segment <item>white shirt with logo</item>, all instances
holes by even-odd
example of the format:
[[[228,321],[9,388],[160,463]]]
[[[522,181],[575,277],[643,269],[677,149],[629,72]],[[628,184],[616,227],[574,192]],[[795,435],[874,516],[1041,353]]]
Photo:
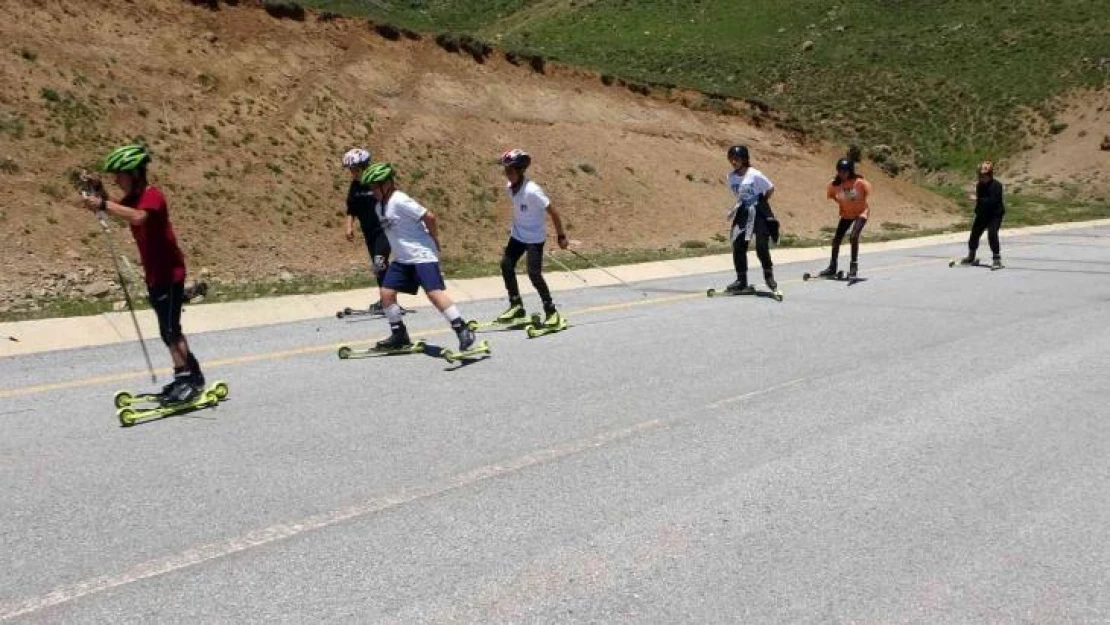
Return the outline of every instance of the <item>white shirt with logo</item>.
[[[406,264],[416,264],[438,262],[438,255],[435,243],[421,219],[429,212],[411,197],[400,191],[394,191],[385,204],[379,203],[375,209],[382,227],[390,244],[395,262]]]
[[[758,200],[760,195],[764,195],[775,187],[761,171],[749,166],[742,176],[734,170],[729,173],[727,180],[730,189],[737,201],[730,214],[730,219],[741,209],[746,211],[746,223],[742,224],[742,228],[735,228],[732,237],[734,241],[740,233],[744,233],[749,241],[754,231],[754,224],[756,213],[754,207]]]
[[[550,200],[539,185],[530,180],[525,180],[517,192],[513,194],[512,185],[508,185],[507,190],[513,205],[513,219],[511,229],[511,237],[525,244],[536,244],[546,242],[546,212],[550,204]]]

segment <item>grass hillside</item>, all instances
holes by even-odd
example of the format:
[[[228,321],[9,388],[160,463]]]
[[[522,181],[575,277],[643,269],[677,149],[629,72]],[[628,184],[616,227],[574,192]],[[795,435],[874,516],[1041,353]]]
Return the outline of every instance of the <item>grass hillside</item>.
[[[806,127],[840,140],[858,141],[880,160],[892,161],[892,170],[910,164],[927,170],[964,167],[985,156],[996,158],[1022,150],[1030,131],[1050,133],[1056,122],[1052,98],[1075,89],[1105,84],[1110,76],[1110,16],[1106,3],[1089,0],[1016,0],[1000,3],[971,0],[867,0],[818,2],[811,0],[592,0],[305,0],[306,6],[352,13],[422,29],[467,31],[507,48],[525,50],[639,81],[692,87],[708,92],[758,99],[793,114]]]

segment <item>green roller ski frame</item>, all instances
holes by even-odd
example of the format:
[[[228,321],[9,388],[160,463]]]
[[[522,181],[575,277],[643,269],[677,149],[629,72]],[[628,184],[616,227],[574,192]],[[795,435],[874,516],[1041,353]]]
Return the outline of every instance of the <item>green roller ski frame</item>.
[[[129,427],[144,420],[180,414],[214,406],[225,400],[229,395],[229,387],[226,382],[218,381],[209,386],[192,401],[172,404],[159,404],[160,395],[148,393],[142,394],[135,394],[125,391],[117,392],[114,398],[114,403],[117,410],[117,417],[122,427]],[[143,406],[143,404],[154,404],[151,406]]]
[[[739,292],[729,292],[726,290],[719,291],[711,288],[707,290],[707,297],[711,298],[718,297],[753,296],[766,297],[774,299],[779,302],[783,302],[784,296],[781,290],[769,291],[771,290],[760,290],[750,284],[747,288]]]
[[[560,316],[560,322],[554,326],[550,326],[543,323],[536,324],[534,318],[534,322],[526,326],[525,330],[528,338],[536,338],[542,336],[559,332],[567,329],[569,325],[565,317]]]
[[[448,349],[442,350],[442,357],[449,362],[453,363],[459,361],[471,359],[481,355],[488,355],[492,354],[489,342],[483,340],[467,350],[463,351],[459,351]]]
[[[500,322],[495,320],[486,322],[481,322],[477,320],[471,320],[467,321],[467,326],[470,330],[475,332],[494,331],[505,331],[525,329],[529,326],[535,326],[542,325],[542,319],[539,314],[534,314],[529,317],[520,318],[509,322]]]
[[[375,347],[365,348],[354,348],[347,346],[341,346],[337,352],[338,358],[342,360],[368,358],[395,355],[416,354],[425,353],[426,341],[419,340],[406,347],[397,349],[383,349]]]

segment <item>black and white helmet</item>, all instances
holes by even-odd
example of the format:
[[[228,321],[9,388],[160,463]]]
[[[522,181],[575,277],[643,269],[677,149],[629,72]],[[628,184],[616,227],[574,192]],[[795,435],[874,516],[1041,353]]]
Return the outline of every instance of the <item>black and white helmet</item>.
[[[343,167],[349,169],[357,167],[363,167],[369,164],[371,160],[371,154],[368,150],[360,148],[354,148],[345,153],[342,159]]]
[[[500,160],[501,165],[505,167],[511,167],[522,171],[528,168],[531,163],[531,156],[523,150],[519,149],[514,149],[505,152],[501,155]]]
[[[744,145],[733,145],[727,150],[727,159],[734,159],[744,161],[750,160],[750,153],[748,147]]]

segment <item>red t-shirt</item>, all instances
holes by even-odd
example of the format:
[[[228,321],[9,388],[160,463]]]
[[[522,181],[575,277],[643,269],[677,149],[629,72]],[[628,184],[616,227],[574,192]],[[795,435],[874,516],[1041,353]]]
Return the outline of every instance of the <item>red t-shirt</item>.
[[[161,191],[157,187],[149,186],[140,194],[126,198],[120,203],[128,207],[148,212],[148,217],[142,225],[131,225],[131,231],[136,242],[145,273],[145,278],[148,286],[167,285],[179,282],[184,282],[186,275],[184,256],[177,243],[175,234],[169,219],[167,203]]]

